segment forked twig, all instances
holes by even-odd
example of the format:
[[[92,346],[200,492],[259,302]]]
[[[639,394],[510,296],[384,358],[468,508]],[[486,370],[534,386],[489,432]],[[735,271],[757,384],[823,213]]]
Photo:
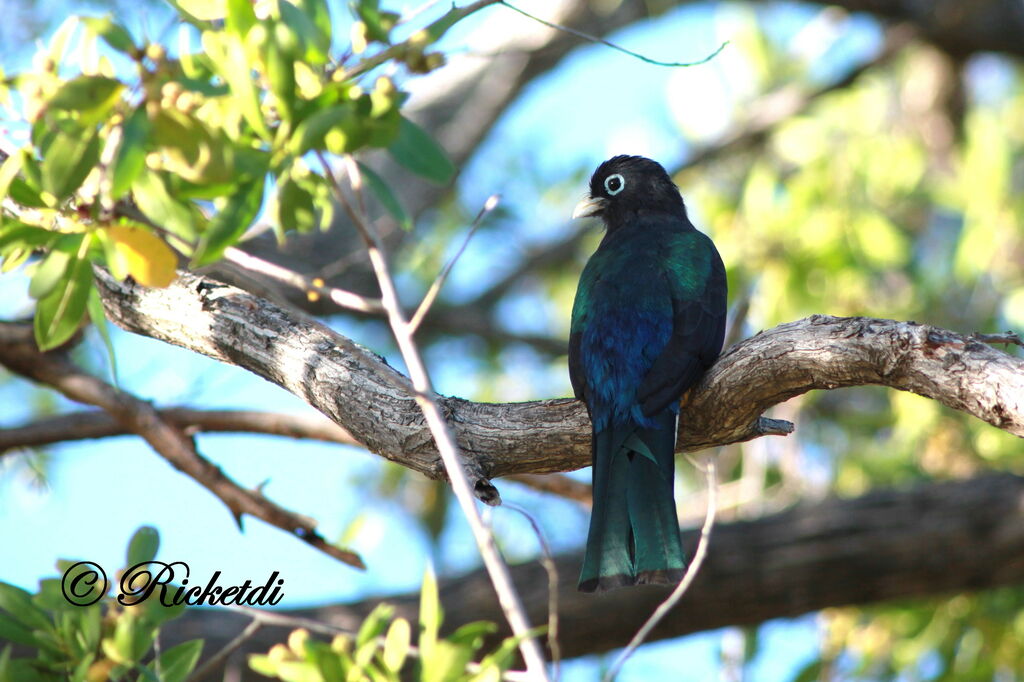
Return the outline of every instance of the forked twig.
[[[412,386],[412,394],[433,437],[457,501],[468,522],[504,614],[514,634],[519,640],[519,648],[527,667],[527,674],[533,679],[547,681],[548,677],[542,652],[535,638],[530,636],[530,625],[521,600],[512,582],[508,568],[501,557],[492,535],[485,525],[475,505],[475,496],[459,449],[432,390],[429,376],[413,337],[412,330],[402,310],[388,265],[381,246],[366,215],[360,213],[340,184],[323,154],[317,154],[337,200],[363,238],[381,293],[381,301],[397,345],[408,370]],[[358,196],[362,188],[362,178],[358,166],[351,157],[345,157],[352,191]],[[497,492],[493,492],[486,501],[495,502]]]

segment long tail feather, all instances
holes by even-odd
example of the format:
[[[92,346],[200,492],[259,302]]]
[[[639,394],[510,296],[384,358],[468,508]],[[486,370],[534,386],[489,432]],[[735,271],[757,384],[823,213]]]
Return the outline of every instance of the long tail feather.
[[[673,481],[676,414],[667,410],[656,418],[657,428],[640,428],[633,425],[613,426],[593,435],[593,507],[585,557],[579,584],[580,591],[589,592],[634,584],[677,583],[685,569],[673,494]]]

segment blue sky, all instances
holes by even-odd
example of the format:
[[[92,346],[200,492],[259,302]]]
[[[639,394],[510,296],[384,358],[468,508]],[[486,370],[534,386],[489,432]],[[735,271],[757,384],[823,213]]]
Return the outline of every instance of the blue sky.
[[[261,580],[276,570],[286,579],[283,606],[299,606],[416,589],[431,552],[426,539],[395,502],[366,496],[360,486],[384,465],[373,456],[353,448],[264,437],[205,435],[198,437],[199,449],[245,487],[269,481],[264,492],[282,506],[318,519],[325,537],[336,538],[359,516],[363,523],[351,542],[371,568],[365,574],[350,569],[257,520],[246,517],[242,533],[220,501],[170,467],[138,439],[127,437],[52,447],[47,487],[34,487],[17,459],[0,458],[0,579],[33,590],[39,578],[52,575],[57,557],[89,559],[112,571],[121,566],[128,537],[142,523],[156,526],[162,535],[161,559],[187,561],[197,577],[221,571],[227,584]],[[500,192],[517,220],[512,237],[483,236],[473,242],[453,274],[450,291],[468,294],[492,270],[502,251],[555,238],[584,186],[569,186],[566,179],[584,174],[612,153],[644,153],[669,164],[683,159],[688,149],[679,127],[709,134],[735,117],[734,105],[748,86],[735,45],[708,66],[682,71],[648,65],[604,47],[583,44],[556,70],[538,79],[504,115],[462,174],[458,188],[461,199],[471,213],[493,192]],[[113,331],[122,387],[159,405],[186,405],[302,413],[312,410],[295,397],[246,372],[148,339]],[[661,60],[700,59],[749,24],[749,17],[737,7],[696,4],[629,28],[611,39]],[[702,678],[712,678],[720,666],[721,631],[647,645],[624,669],[621,680],[656,679],[677,670],[682,659]],[[814,616],[770,624],[748,679],[775,680],[787,678],[815,655],[817,640]],[[585,509],[498,481],[503,498],[535,511],[556,551],[580,547],[588,523]],[[507,378],[499,388],[507,399],[541,398],[570,393],[565,368],[541,363],[529,352],[509,351]],[[877,26],[856,16],[841,26],[842,36],[815,58],[814,73],[824,78],[871,52],[878,44]],[[444,352],[429,353],[437,388],[445,394],[472,395],[480,386],[472,366],[447,360]],[[442,541],[442,571],[467,570],[479,563],[465,524],[455,512]],[[29,419],[37,392],[15,378],[0,384],[0,427]],[[503,544],[523,559],[537,555],[536,538],[518,515],[498,509],[493,521]],[[768,11],[770,29],[779,40],[794,36],[819,13],[804,6],[778,5]],[[7,319],[30,310],[25,276],[10,274],[0,277],[0,318]],[[454,30],[446,40],[451,49],[492,23],[507,21],[505,8],[495,7]],[[566,665],[565,680],[591,680],[599,662],[592,657]],[[106,364],[100,344],[91,342],[85,349],[97,367]],[[0,63],[10,73],[27,55],[7,53]],[[359,326],[336,320],[332,323],[361,342]],[[152,15],[128,22],[159,26],[159,17]],[[539,193],[537,179],[559,187],[546,194]],[[78,408],[58,398],[59,409]],[[520,1],[522,7],[539,7],[543,3]],[[507,171],[522,168],[521,178]]]

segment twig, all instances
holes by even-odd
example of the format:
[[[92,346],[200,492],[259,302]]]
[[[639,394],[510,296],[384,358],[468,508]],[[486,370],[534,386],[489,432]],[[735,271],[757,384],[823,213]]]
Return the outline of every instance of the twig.
[[[1024,341],[1019,334],[1010,331],[999,333],[984,333],[976,332],[971,335],[971,338],[984,343],[991,344],[1010,344],[1024,347]]]
[[[344,73],[346,79],[352,79],[364,74],[393,59],[398,59],[406,53],[420,39],[416,34],[411,38],[401,43],[393,45],[370,57],[364,59],[354,67]],[[429,39],[435,41],[443,35],[451,25],[472,14],[490,5],[495,4],[501,0],[479,0],[461,8],[453,6],[451,10],[422,30]]]
[[[41,353],[35,344],[30,326],[0,322],[0,363],[17,373],[53,388],[72,400],[102,408],[127,429],[144,438],[156,452],[177,469],[194,479],[224,502],[240,526],[242,514],[249,514],[300,538],[310,545],[340,561],[361,569],[366,568],[358,554],[332,545],[318,534],[313,520],[280,507],[266,498],[258,491],[244,489],[227,476],[221,469],[200,455],[191,439],[178,428],[162,419],[152,405],[83,371],[61,353]]]
[[[188,677],[188,682],[195,682],[204,678],[216,670],[225,659],[241,646],[259,630],[263,624],[257,619],[253,619],[239,635],[238,635]]]
[[[591,485],[574,479],[562,474],[553,473],[549,474],[530,474],[513,474],[505,478],[514,481],[538,491],[545,492],[576,501],[589,507],[592,503],[593,490]]]
[[[548,628],[547,637],[548,645],[552,655],[552,678],[557,681],[559,677],[559,672],[561,655],[558,640],[559,629],[558,610],[558,590],[559,580],[557,568],[550,547],[542,530],[536,519],[525,509],[513,503],[506,503],[502,505],[519,513],[527,519],[533,529],[541,548],[540,562],[545,570],[548,578]]]
[[[228,247],[224,253],[224,259],[250,271],[262,274],[300,289],[329,299],[340,307],[368,313],[379,313],[384,311],[379,299],[371,299],[343,289],[325,286],[320,278],[311,278],[255,256],[235,247]]]
[[[530,19],[556,30],[570,34],[591,42],[601,44],[650,64],[667,67],[691,67],[707,63],[714,58],[728,45],[730,41],[725,41],[714,51],[700,60],[689,62],[672,62],[657,60],[623,47],[602,38],[588,34],[566,26],[550,22],[527,12],[511,4],[505,0],[500,0],[500,4]]]
[[[708,506],[698,545],[693,558],[682,579],[670,595],[655,611],[635,635],[604,676],[603,682],[612,682],[622,666],[646,638],[651,631],[678,602],[689,588],[696,576],[705,558],[715,518],[717,501],[717,479],[715,461],[710,457],[705,460],[705,469],[708,492]]]
[[[156,409],[160,418],[180,429],[187,435],[206,432],[255,433],[352,445],[361,445],[347,430],[320,415],[292,415],[279,413],[237,410],[202,410],[180,407]],[[29,423],[9,428],[0,428],[0,456],[11,449],[49,445],[54,443],[134,434],[108,413],[101,410],[86,410],[45,417]]]
[[[365,241],[369,257],[381,291],[381,300],[398,347],[408,369],[413,388],[413,394],[434,439],[457,500],[469,524],[507,620],[515,636],[519,638],[519,648],[527,667],[527,672],[537,680],[548,680],[542,652],[535,638],[529,636],[530,627],[521,601],[514,587],[508,570],[497,549],[493,537],[485,526],[475,505],[474,496],[462,458],[450,429],[442,414],[434,395],[426,369],[414,340],[411,328],[404,316],[383,251],[364,216],[357,213],[324,157],[319,155],[320,161],[338,200]],[[478,478],[476,495],[493,505],[498,499],[496,490],[482,478]],[[357,164],[350,163],[349,168],[353,189],[358,192],[362,180]]]
[[[414,334],[429,310],[457,260],[460,258],[472,237],[481,224],[484,217],[495,208],[500,200],[500,195],[494,194],[485,201],[484,205],[478,213],[459,248],[447,263],[432,284],[409,322],[410,333]]]

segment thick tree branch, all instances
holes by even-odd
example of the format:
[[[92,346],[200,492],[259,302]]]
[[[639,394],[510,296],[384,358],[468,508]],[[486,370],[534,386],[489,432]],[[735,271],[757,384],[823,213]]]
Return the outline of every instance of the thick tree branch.
[[[988,474],[971,480],[922,485],[910,490],[878,490],[854,499],[833,499],[797,507],[752,521],[716,524],[709,554],[691,589],[650,638],[661,639],[732,625],[752,625],[774,618],[791,617],[828,607],[874,603],[887,600],[936,596],[1024,582],[1024,478],[1006,474]],[[575,584],[582,555],[556,556],[560,579],[558,596],[562,653],[568,658],[622,647],[666,593],[666,588],[648,587],[591,595],[577,593]],[[441,584],[448,630],[479,619],[501,621],[490,584],[481,570]],[[247,618],[221,611],[192,610],[172,626],[177,638],[207,637],[210,651],[245,627]],[[546,578],[541,566],[535,562],[513,567],[513,575],[534,622],[541,622],[547,609]],[[362,602],[299,610],[292,614],[325,623],[350,626],[381,600],[377,597]],[[266,628],[246,645],[253,650],[264,650],[284,637],[282,629]],[[415,619],[418,595],[410,594],[385,599],[397,606],[400,615]],[[684,545],[691,553],[698,536],[696,529],[684,532]]]
[[[819,315],[768,330],[731,347],[685,399],[677,448],[689,451],[791,431],[792,424],[760,417],[767,408],[810,390],[875,384],[918,393],[975,416],[1016,435],[1024,437],[1024,360],[959,334],[922,324],[863,318],[838,318]],[[375,453],[437,479],[444,475],[432,438],[410,393],[408,380],[367,349],[313,321],[295,318],[287,311],[235,288],[186,272],[166,290],[150,290],[98,271],[97,280],[108,316],[121,327],[243,367],[298,395],[339,424]],[[481,474],[476,485],[488,485],[484,479],[518,473],[540,473],[571,470],[589,466],[589,422],[581,403],[567,398],[511,404],[475,403],[450,396],[440,403],[466,457]]]

